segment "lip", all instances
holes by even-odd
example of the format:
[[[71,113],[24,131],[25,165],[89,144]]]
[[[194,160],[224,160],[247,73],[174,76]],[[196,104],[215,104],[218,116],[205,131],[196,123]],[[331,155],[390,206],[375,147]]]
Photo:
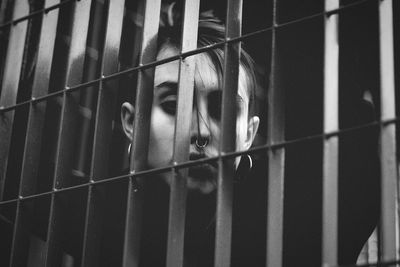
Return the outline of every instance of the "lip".
[[[203,153],[190,153],[189,156],[189,160],[192,161],[198,160],[201,159],[207,158],[207,156]],[[211,165],[213,168],[218,169],[218,165],[216,161],[211,161],[213,162],[203,163],[199,165]]]
[[[212,162],[208,163],[204,163],[190,167],[189,170],[189,176],[199,180],[204,181],[208,180],[215,181],[217,176],[218,168],[216,162]],[[204,158],[206,158],[207,157],[203,154],[194,153],[190,153],[189,158],[191,160],[196,160]]]

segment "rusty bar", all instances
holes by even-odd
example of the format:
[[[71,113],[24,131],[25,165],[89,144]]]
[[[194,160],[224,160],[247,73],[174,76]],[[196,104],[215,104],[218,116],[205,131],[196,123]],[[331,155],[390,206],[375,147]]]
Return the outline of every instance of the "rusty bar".
[[[38,168],[40,156],[41,141],[46,105],[45,101],[37,105],[31,104],[29,110],[27,130],[21,174],[21,182],[19,190],[19,197],[34,194],[36,186]],[[46,95],[49,89],[49,80],[54,47],[59,10],[55,10],[44,14],[42,23],[40,39],[36,66],[32,89],[32,98],[34,98]],[[22,266],[24,258],[25,248],[21,246],[28,237],[24,229],[24,223],[22,205],[20,200],[17,205],[16,221],[13,234],[13,241],[11,253],[11,261],[10,266]],[[47,0],[45,4],[47,6],[57,4],[60,0]]]
[[[90,181],[95,181],[107,178],[111,138],[112,136],[112,124],[114,112],[116,104],[116,96],[117,82],[107,82],[102,81],[99,86],[99,91],[97,99],[97,105],[95,127],[94,139],[92,151],[92,158],[90,174]],[[88,199],[86,211],[85,228],[83,244],[82,261],[81,266],[98,266],[99,253],[99,249],[101,234],[102,210],[104,202],[102,200],[101,192],[97,191],[93,186],[89,186]],[[110,1],[108,8],[107,22],[101,75],[109,75],[118,72],[118,62],[119,46],[121,38],[125,0],[118,0],[116,1]]]
[[[282,266],[283,254],[283,217],[284,203],[285,147],[279,147],[275,149],[268,150],[268,184],[267,243],[266,266]],[[268,129],[267,144],[269,145],[284,142],[285,138],[285,95],[284,88],[280,87],[279,54],[277,39],[277,31],[274,27],[272,34],[271,69],[269,88],[268,91]],[[274,0],[273,5],[273,25],[277,25],[278,21],[278,1]]]
[[[230,266],[231,254],[232,226],[233,185],[234,171],[234,159],[225,159],[220,161],[218,172],[217,204],[216,217],[215,257],[214,265],[219,267]],[[238,86],[239,66],[241,43],[226,43],[224,49],[223,83],[222,106],[222,113],[220,145],[220,154],[236,150],[236,123],[237,113],[236,106],[234,105],[238,90]],[[226,29],[225,36],[226,40],[237,37],[241,35],[242,13],[242,0],[231,0],[227,2]]]
[[[74,124],[76,105],[77,105],[75,97],[66,91],[63,95],[62,100],[62,105],[60,125],[59,129],[55,161],[55,168],[53,180],[53,191],[63,187],[71,175],[71,167],[72,149],[73,147],[71,138],[74,132]],[[87,33],[89,24],[90,10],[91,5],[90,1],[79,1],[74,3],[72,33],[71,31],[70,47],[68,53],[68,58],[66,78],[66,82],[65,87],[73,86],[80,83],[82,79],[84,62],[84,56],[86,49],[86,45]],[[52,194],[50,209],[49,223],[47,232],[46,255],[46,266],[54,266],[57,259],[58,252],[56,247],[60,241],[59,239],[62,230],[60,216],[62,213],[61,206],[56,202],[60,201],[56,194]]]
[[[154,68],[143,70],[139,70],[138,75],[135,109],[134,127],[132,145],[132,153],[130,159],[130,173],[145,170],[147,163],[147,159],[149,136],[152,103],[153,99]],[[143,190],[137,190],[136,178],[131,177],[129,181],[125,227],[123,255],[123,266],[138,266],[139,262],[139,251],[142,215]],[[145,64],[154,61],[157,55],[157,41],[161,4],[161,0],[143,0],[143,14],[142,43],[139,54],[139,65]]]
[[[398,202],[398,191],[399,181],[396,157],[396,129],[395,124],[387,124],[381,126],[380,137],[381,177],[381,242],[380,246],[381,250],[381,261],[390,261],[399,259],[399,233]],[[394,50],[393,11],[393,4],[392,0],[381,0],[377,2],[379,6],[380,56],[380,94],[381,120],[384,120],[396,118],[395,107]]]
[[[22,64],[27,30],[28,20],[14,25],[10,28],[9,42],[6,55],[4,72],[0,98],[0,107],[13,105],[16,103]],[[0,200],[3,200],[4,188],[5,184],[8,160],[8,156],[10,145],[15,111],[14,110],[0,114]],[[27,1],[19,1],[15,3],[13,14],[13,18],[17,18],[25,15],[29,13],[29,5]]]
[[[175,124],[174,146],[173,161],[175,165],[189,160],[190,132],[192,115],[194,88],[195,56],[181,59],[179,72],[177,114]],[[188,169],[184,169],[177,171],[173,170],[172,175],[171,183],[168,230],[167,251],[167,267],[183,266],[184,258],[184,243],[186,204],[187,188],[186,188]],[[181,52],[183,53],[197,48],[198,25],[200,0],[194,0],[192,1],[185,1],[183,19],[183,29],[181,43]]]
[[[323,184],[322,239],[322,262],[323,266],[332,266],[337,265],[338,261],[338,136],[332,136],[324,139],[323,154]],[[324,72],[324,122],[323,126],[324,133],[337,131],[339,126],[338,119],[338,93],[338,78],[339,51],[338,32],[338,14],[328,14],[325,18]],[[325,11],[328,12],[339,7],[339,0],[325,0]]]

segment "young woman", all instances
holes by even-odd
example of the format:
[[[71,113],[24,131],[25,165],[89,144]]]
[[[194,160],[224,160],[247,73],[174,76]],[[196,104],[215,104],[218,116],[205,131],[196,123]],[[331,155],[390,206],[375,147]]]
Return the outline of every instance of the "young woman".
[[[217,48],[194,56],[195,60],[194,95],[190,134],[190,160],[217,156],[220,143],[221,118],[222,79],[224,55],[223,48]],[[215,206],[215,194],[217,187],[217,164],[211,163],[189,168],[187,180],[188,195],[186,228],[185,233],[185,266],[213,266]],[[172,165],[173,155],[173,146],[178,84],[179,60],[156,66],[155,73],[151,117],[148,160],[148,169]],[[141,249],[141,266],[164,266],[165,262],[168,210],[168,195],[171,172],[161,173],[158,177],[144,178],[145,201],[142,244]],[[259,119],[255,114],[255,92],[257,84],[257,79],[253,62],[250,56],[242,48],[241,52],[238,85],[238,92],[235,103],[237,110],[236,150],[240,151],[247,150],[251,146],[256,134],[259,124]],[[159,31],[157,61],[179,54],[181,25],[172,19],[178,16],[170,12],[168,22]],[[198,32],[198,47],[204,46],[224,41],[225,26],[209,12],[200,16]],[[135,108],[133,104],[124,102],[121,109],[122,124],[127,137],[132,140]],[[238,158],[235,163],[236,168],[240,166],[249,165],[249,158],[243,155],[242,159]]]
[[[223,49],[218,48],[199,54],[195,55],[195,66],[194,102],[190,135],[191,139],[190,150],[190,159],[196,159],[217,156],[220,142],[220,136],[222,81]],[[173,147],[178,83],[179,61],[174,61],[157,66],[155,70],[153,102],[152,109],[148,161],[149,168],[157,168],[172,165]],[[258,128],[259,119],[254,113],[256,78],[252,60],[248,54],[242,50],[240,64],[238,93],[236,101],[237,113],[236,149],[241,151],[250,148]],[[190,168],[187,183],[189,189],[199,191],[205,194],[213,192],[216,188],[216,168],[212,164]],[[224,41],[224,27],[218,19],[211,17],[201,17],[199,23],[199,47]],[[180,25],[166,27],[160,30],[160,42],[157,60],[161,60],[179,54],[179,39]],[[128,138],[132,141],[135,108],[131,103],[125,102],[122,106],[121,116],[124,130]],[[164,174],[160,177],[168,183],[168,174]]]

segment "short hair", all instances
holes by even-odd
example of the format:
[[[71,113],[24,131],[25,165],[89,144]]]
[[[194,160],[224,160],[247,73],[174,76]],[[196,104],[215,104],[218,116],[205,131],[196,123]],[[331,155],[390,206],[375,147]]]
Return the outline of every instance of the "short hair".
[[[158,49],[161,49],[163,45],[168,44],[180,49],[180,45],[182,25],[180,17],[182,16],[173,3],[166,8],[162,9],[159,33],[158,36]],[[198,48],[223,42],[225,41],[225,26],[221,20],[214,15],[212,10],[200,13],[198,29]],[[256,115],[256,91],[259,85],[259,78],[256,69],[255,63],[251,56],[242,47],[240,51],[240,65],[244,70],[247,81],[247,91],[249,99],[249,117]],[[224,56],[224,50],[220,47],[215,47],[205,52],[210,56],[211,60],[215,67],[219,78],[219,84],[222,85],[222,79]]]

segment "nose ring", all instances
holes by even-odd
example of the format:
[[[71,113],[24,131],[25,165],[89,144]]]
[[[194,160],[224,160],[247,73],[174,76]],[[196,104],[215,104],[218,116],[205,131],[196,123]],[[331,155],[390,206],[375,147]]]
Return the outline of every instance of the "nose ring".
[[[201,149],[205,148],[208,144],[208,139],[204,138],[202,138],[202,140],[199,145],[199,139],[196,139],[195,144],[197,148]]]

